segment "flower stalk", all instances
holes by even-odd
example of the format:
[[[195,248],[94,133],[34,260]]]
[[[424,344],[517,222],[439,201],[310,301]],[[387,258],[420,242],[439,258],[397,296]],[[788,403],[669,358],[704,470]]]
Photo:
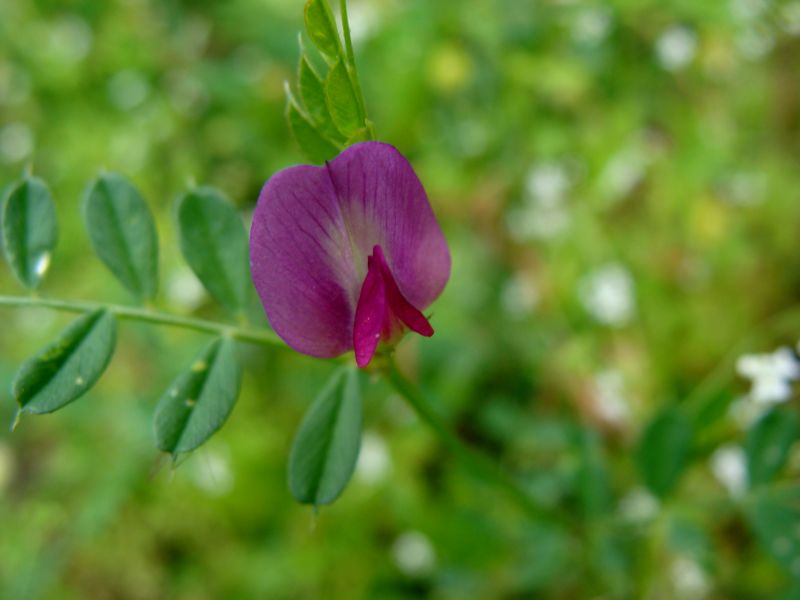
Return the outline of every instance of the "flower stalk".
[[[515,479],[496,462],[486,455],[464,444],[432,407],[428,401],[415,385],[410,382],[398,369],[394,361],[390,358],[387,363],[385,374],[388,380],[394,388],[411,406],[419,417],[436,435],[445,447],[472,473],[482,479],[490,482],[500,489],[521,509],[533,520],[555,522],[572,531],[577,530],[577,523],[557,509],[541,506],[534,499]]]

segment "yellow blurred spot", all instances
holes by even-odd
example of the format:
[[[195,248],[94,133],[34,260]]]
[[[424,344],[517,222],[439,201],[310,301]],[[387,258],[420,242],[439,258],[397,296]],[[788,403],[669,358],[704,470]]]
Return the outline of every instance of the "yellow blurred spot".
[[[727,228],[728,222],[728,217],[724,206],[712,199],[704,198],[696,203],[693,208],[690,217],[690,229],[693,238],[703,242],[714,242],[719,240],[724,234]]]
[[[430,85],[436,90],[442,93],[452,93],[463,89],[472,79],[474,72],[474,64],[469,54],[461,45],[453,43],[441,44],[434,50],[427,63],[427,75]]]

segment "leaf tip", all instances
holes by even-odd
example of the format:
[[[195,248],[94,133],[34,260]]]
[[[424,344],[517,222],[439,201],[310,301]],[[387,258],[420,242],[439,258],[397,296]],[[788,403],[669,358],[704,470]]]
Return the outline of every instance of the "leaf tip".
[[[22,409],[18,409],[15,414],[12,422],[10,426],[10,432],[14,432],[17,428],[21,420],[21,418],[23,411]]]

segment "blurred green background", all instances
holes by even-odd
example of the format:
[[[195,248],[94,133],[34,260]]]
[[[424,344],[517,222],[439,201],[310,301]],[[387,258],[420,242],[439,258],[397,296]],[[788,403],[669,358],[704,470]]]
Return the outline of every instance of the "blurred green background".
[[[286,463],[293,430],[334,366],[282,350],[240,346],[247,368],[239,403],[225,428],[175,470],[153,447],[151,418],[155,401],[205,342],[203,335],[124,322],[116,355],[106,375],[88,395],[51,417],[25,417],[15,434],[0,427],[0,598],[447,598],[800,598],[800,466],[796,393],[757,395],[735,371],[738,356],[796,344],[800,331],[794,308],[800,295],[800,1],[749,0],[712,1],[354,0],[349,5],[361,80],[378,137],[395,145],[413,161],[448,237],[454,257],[453,278],[433,310],[434,338],[404,340],[398,359],[467,442],[484,450],[518,476],[538,502],[570,514],[581,523],[579,535],[525,516],[497,490],[467,474],[397,396],[379,380],[366,387],[366,430],[356,475],[340,500],[316,513],[293,502],[286,486]],[[224,320],[177,253],[173,201],[192,181],[220,187],[248,218],[264,180],[283,166],[304,161],[284,124],[284,81],[294,79],[303,0],[4,0],[0,5],[0,187],[16,180],[28,165],[49,184],[57,203],[61,234],[42,296],[129,303],[126,293],[91,252],[80,214],[80,193],[101,167],[132,177],[156,213],[161,244],[161,309]],[[19,364],[50,339],[70,318],[38,309],[1,309],[0,381],[6,390]],[[1,294],[23,294],[6,267],[0,270]],[[777,466],[757,483],[752,470],[765,456]],[[0,423],[11,423],[16,406],[4,392]],[[760,381],[784,381],[764,356]],[[783,425],[753,431],[765,410]],[[254,295],[253,326],[266,326]]]

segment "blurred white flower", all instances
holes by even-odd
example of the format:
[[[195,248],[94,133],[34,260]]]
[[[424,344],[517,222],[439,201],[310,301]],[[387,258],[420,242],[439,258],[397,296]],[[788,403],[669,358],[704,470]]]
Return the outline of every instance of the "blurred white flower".
[[[534,166],[529,172],[526,178],[526,185],[527,201],[540,207],[551,207],[561,203],[570,187],[569,178],[565,168],[562,164],[554,162],[546,162]]]
[[[385,441],[379,434],[367,430],[363,435],[356,468],[356,476],[367,484],[375,485],[385,480],[391,471],[391,459]]]
[[[169,301],[178,307],[186,311],[190,312],[197,308],[205,299],[205,292],[203,286],[189,268],[183,267],[176,270],[170,274],[167,281],[166,294]]]
[[[533,206],[528,206],[511,210],[506,215],[506,224],[510,235],[516,242],[524,242],[536,239],[545,240],[554,238],[565,232],[571,224],[571,216],[565,208],[558,206],[550,208],[540,208]]]
[[[629,271],[622,265],[618,263],[609,263],[598,268],[584,276],[578,283],[578,297],[587,312],[600,323],[615,327],[625,326],[633,317],[635,312],[634,283]]]
[[[736,45],[741,55],[747,59],[752,60],[757,60],[762,58],[766,55],[774,48],[776,41],[774,33],[766,26],[761,24],[757,24],[746,27],[736,38]]]
[[[747,475],[745,453],[741,447],[734,445],[725,445],[716,449],[710,458],[710,467],[712,472],[715,477],[728,491],[734,497],[740,497],[745,490],[747,482]]]
[[[431,574],[435,567],[436,558],[434,549],[428,537],[417,531],[407,531],[398,536],[392,547],[392,554],[397,568],[404,574],[411,577],[419,577]]]
[[[673,561],[671,567],[671,575],[674,588],[680,598],[687,600],[699,600],[706,597],[710,591],[710,583],[706,574],[702,567],[694,560],[686,556],[678,555]]]
[[[564,164],[556,162],[543,162],[532,167],[526,176],[525,187],[522,206],[511,210],[506,215],[507,227],[512,238],[520,242],[536,239],[547,240],[555,237],[567,230],[571,222],[570,214],[565,205],[566,196],[571,185],[569,174]]]
[[[150,92],[150,86],[144,76],[138,72],[133,70],[125,69],[114,74],[108,82],[107,87],[107,91],[109,99],[114,106],[120,110],[127,111],[134,109],[146,100]]]
[[[611,11],[605,8],[597,7],[590,7],[580,10],[576,16],[572,24],[571,34],[574,41],[585,44],[592,45],[597,45],[606,39],[611,28],[612,22],[612,16]]]
[[[234,478],[227,451],[217,449],[205,449],[200,451],[191,462],[192,467],[191,472],[192,479],[196,486],[211,496],[221,496],[231,491],[234,484]]]
[[[651,160],[641,143],[633,143],[621,149],[608,160],[599,176],[598,182],[601,192],[610,200],[618,200],[628,195],[641,181]]]
[[[22,160],[29,156],[32,152],[34,147],[34,138],[31,129],[24,123],[15,122],[5,125],[0,131],[0,161],[7,163],[14,163]]]
[[[599,372],[594,378],[594,384],[598,410],[603,420],[616,425],[621,425],[628,421],[630,414],[629,404],[625,395],[624,380],[621,372],[615,369],[610,369]]]
[[[650,520],[657,515],[660,509],[659,500],[644,488],[635,488],[621,498],[618,508],[619,513],[624,519],[635,523],[639,523]]]
[[[800,363],[792,350],[787,347],[781,347],[772,353],[762,354],[747,354],[740,357],[735,365],[738,374],[751,380],[752,384],[749,396],[754,402],[762,404],[773,404],[787,401],[792,396],[792,382],[800,379]]]
[[[743,21],[750,21],[755,19],[762,15],[769,6],[769,2],[765,0],[730,0],[731,14],[737,19]]]
[[[667,71],[676,71],[688,65],[694,58],[697,48],[697,36],[693,30],[683,25],[673,25],[663,32],[656,41],[656,52],[659,64]]]
[[[505,312],[515,319],[519,319],[523,318],[531,313],[538,303],[539,299],[539,292],[533,280],[529,277],[518,274],[509,279],[502,288],[501,295],[501,304]]]
[[[61,61],[72,63],[80,62],[89,54],[92,44],[92,31],[88,23],[82,17],[71,15],[62,18],[49,27],[49,43],[50,49]]]
[[[792,36],[800,36],[800,1],[794,1],[781,6],[780,13],[781,26],[785,32]]]
[[[759,204],[764,201],[767,181],[763,173],[759,173],[737,172],[730,175],[721,184],[722,197],[732,204],[740,206],[751,206]]]

